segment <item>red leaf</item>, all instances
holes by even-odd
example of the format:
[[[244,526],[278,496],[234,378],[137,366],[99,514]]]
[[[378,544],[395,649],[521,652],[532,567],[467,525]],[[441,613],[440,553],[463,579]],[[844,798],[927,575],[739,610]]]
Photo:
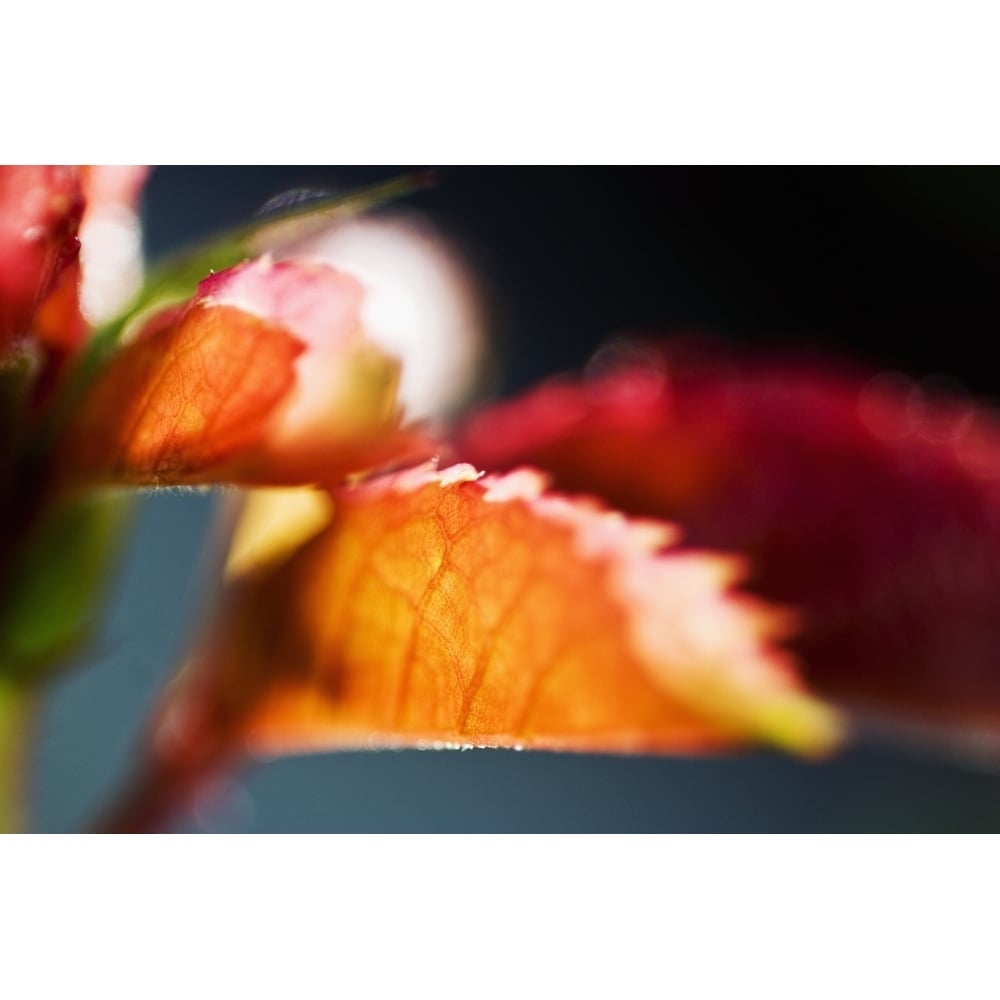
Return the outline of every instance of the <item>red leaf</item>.
[[[79,247],[76,235],[83,208],[80,177],[77,168],[49,166],[0,166],[0,356],[4,353],[11,342],[28,333],[36,311],[65,268],[75,260]]]
[[[871,707],[896,709],[922,719],[995,723],[1000,716],[1000,426],[994,413],[956,398],[943,398],[902,378],[881,378],[816,364],[667,345],[595,379],[552,383],[473,418],[458,439],[456,454],[485,468],[502,470],[529,462],[550,471],[559,489],[595,493],[626,512],[676,519],[691,544],[745,553],[754,569],[749,585],[763,596],[801,609],[803,630],[796,644],[808,682],[822,693]]]

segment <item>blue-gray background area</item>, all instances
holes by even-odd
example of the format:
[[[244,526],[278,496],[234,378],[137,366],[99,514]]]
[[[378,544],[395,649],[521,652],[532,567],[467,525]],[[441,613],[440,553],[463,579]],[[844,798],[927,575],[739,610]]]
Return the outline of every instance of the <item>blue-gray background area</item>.
[[[996,330],[995,284],[1000,243],[1000,184],[995,170],[895,171],[454,168],[441,170],[437,186],[408,200],[449,235],[480,276],[504,362],[502,389],[513,392],[552,372],[579,366],[607,336],[630,332],[706,330],[745,340],[778,339],[841,351],[911,373],[954,375],[979,394],[996,394],[998,386],[982,352]],[[176,825],[179,830],[258,831],[1000,831],[1000,767],[963,763],[876,746],[861,746],[825,764],[810,764],[762,752],[715,759],[638,758],[482,751],[349,753],[285,759],[248,766]],[[144,717],[189,642],[210,593],[207,531],[216,498],[207,493],[170,491],[144,496],[97,640],[78,669],[57,683],[42,710],[33,773],[34,829],[54,832],[81,828],[117,785],[134,759]],[[144,201],[147,251],[152,258],[227,225],[242,223],[275,194],[301,187],[338,190],[396,175],[400,168],[174,168],[155,170]]]

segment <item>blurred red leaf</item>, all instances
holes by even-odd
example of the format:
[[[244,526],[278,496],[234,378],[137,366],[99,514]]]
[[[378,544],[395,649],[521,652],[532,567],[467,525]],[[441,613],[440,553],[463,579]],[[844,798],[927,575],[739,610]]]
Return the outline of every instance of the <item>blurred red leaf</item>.
[[[84,205],[79,170],[74,167],[44,166],[0,166],[0,356],[11,342],[28,333],[36,311],[61,274],[76,258],[79,248],[76,235]]]
[[[1000,716],[1000,446],[997,415],[939,387],[817,362],[800,362],[684,342],[640,348],[609,362],[590,378],[556,381],[474,416],[457,438],[456,455],[487,469],[504,470],[527,462],[550,471],[557,489],[597,494],[628,513],[666,517],[682,523],[687,543],[743,553],[753,569],[748,585],[759,594],[800,609],[803,628],[795,643],[807,681],[819,692],[863,706],[900,711],[925,720],[995,722]]]

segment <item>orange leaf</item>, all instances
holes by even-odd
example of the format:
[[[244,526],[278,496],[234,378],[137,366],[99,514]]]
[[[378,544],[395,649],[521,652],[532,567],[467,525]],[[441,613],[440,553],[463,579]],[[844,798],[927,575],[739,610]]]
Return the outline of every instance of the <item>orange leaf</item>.
[[[461,744],[623,752],[704,750],[764,740],[806,753],[823,753],[837,738],[834,716],[800,690],[790,659],[770,641],[788,626],[787,616],[727,590],[739,568],[733,560],[711,554],[660,551],[675,533],[661,523],[627,520],[592,503],[543,494],[544,479],[532,470],[480,481],[470,466],[457,466],[440,474],[422,468],[336,493],[334,521],[289,557],[252,571],[232,587],[226,610],[198,661],[174,688],[155,734],[159,757],[181,762],[210,758],[229,745],[269,753],[337,747]]]
[[[258,440],[269,416],[294,385],[294,361],[304,347],[280,328],[231,307],[192,310],[180,322],[159,329],[125,347],[96,384],[74,422],[71,460],[78,471],[122,482],[147,483],[197,481],[237,450]]]
[[[323,265],[301,261],[274,262],[264,259],[224,271],[203,281],[192,304],[154,316],[136,338],[119,351],[89,389],[64,447],[65,462],[79,478],[142,484],[193,483],[232,481],[251,484],[337,482],[343,475],[401,458],[426,458],[428,445],[418,435],[398,430],[395,402],[397,364],[365,339],[357,318],[363,291],[352,278]]]

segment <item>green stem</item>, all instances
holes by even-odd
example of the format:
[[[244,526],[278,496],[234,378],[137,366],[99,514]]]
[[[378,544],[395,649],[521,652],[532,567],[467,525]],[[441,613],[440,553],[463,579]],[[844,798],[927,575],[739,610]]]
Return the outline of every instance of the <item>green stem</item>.
[[[27,762],[26,746],[29,732],[34,699],[26,686],[0,678],[0,834],[18,832],[24,829],[25,821],[24,797]]]

